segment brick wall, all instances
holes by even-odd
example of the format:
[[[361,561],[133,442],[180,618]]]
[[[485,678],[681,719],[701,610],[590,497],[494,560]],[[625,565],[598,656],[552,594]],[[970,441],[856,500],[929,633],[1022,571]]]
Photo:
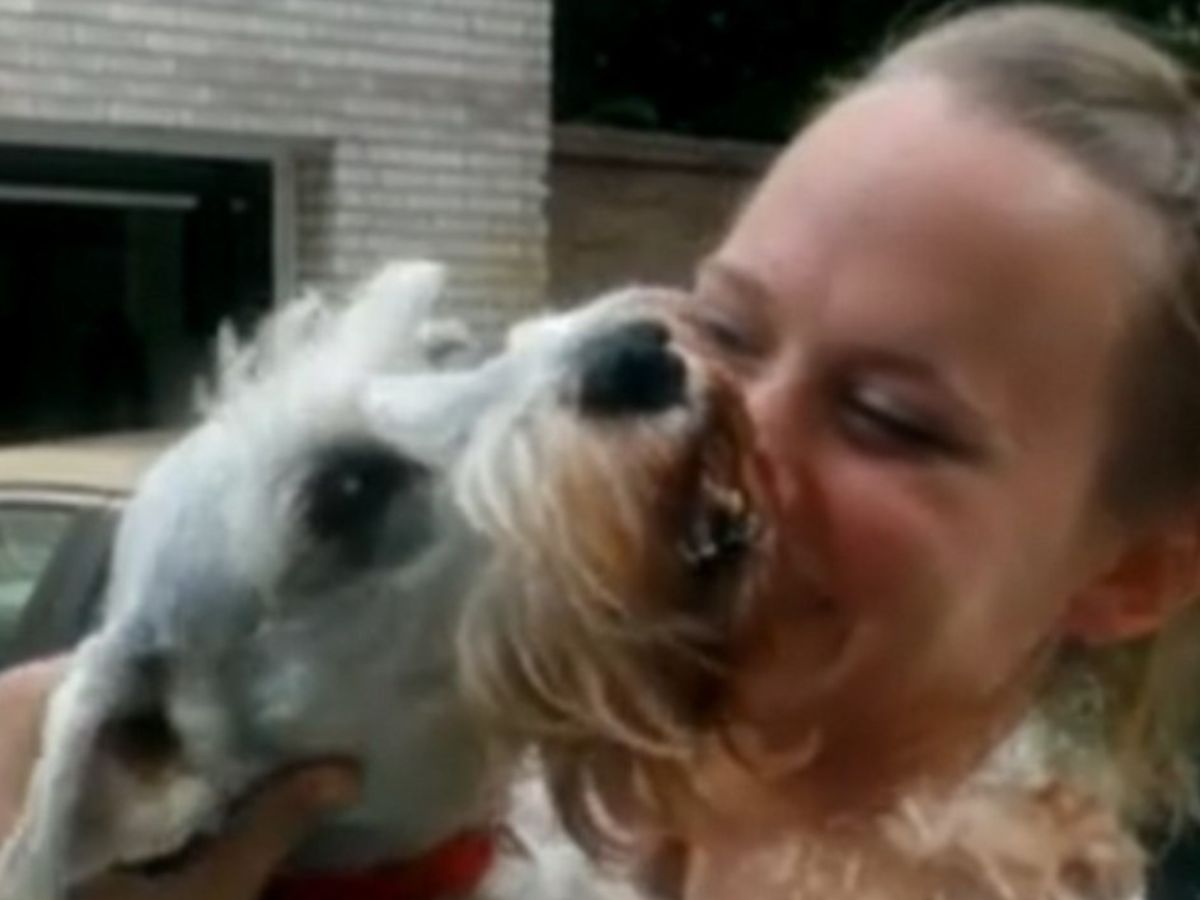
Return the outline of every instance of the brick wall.
[[[294,206],[293,227],[281,239],[298,283],[339,289],[385,258],[408,254],[439,256],[454,265],[453,302],[479,325],[491,329],[540,298],[545,277],[543,200],[547,156],[550,0],[0,0],[0,139],[155,147],[171,145],[200,155],[228,138],[230,148],[261,140],[281,167],[283,193]]]
[[[678,283],[687,281],[697,260],[711,250],[735,208],[770,160],[772,148],[735,142],[703,140],[585,127],[559,127],[555,133],[551,174],[550,223],[550,295],[557,303],[570,303],[599,290],[634,281]]]

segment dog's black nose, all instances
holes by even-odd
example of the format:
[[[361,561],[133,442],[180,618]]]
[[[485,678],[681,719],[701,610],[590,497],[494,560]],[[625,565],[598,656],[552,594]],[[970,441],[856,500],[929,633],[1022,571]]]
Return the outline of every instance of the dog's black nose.
[[[581,376],[578,399],[582,412],[595,415],[623,415],[656,413],[684,402],[686,375],[683,362],[670,347],[670,333],[658,322],[642,320],[626,324],[591,339],[581,349]]]

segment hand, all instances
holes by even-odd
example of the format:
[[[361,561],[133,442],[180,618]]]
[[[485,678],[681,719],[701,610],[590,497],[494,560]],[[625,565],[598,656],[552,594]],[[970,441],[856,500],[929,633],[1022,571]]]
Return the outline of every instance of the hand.
[[[332,763],[312,764],[272,778],[257,793],[227,830],[194,860],[176,872],[154,877],[120,874],[108,875],[78,893],[80,900],[255,900],[276,868],[322,816],[353,801],[359,782],[350,766]],[[24,666],[0,675],[0,822],[0,841],[16,821],[38,750],[41,722],[48,696],[63,674],[66,659],[61,658]]]
[[[26,788],[38,753],[42,720],[50,693],[65,673],[67,657],[59,657],[0,672],[0,842],[6,837],[19,816]]]
[[[177,871],[153,877],[123,874],[108,875],[81,892],[78,900],[256,900],[278,866],[323,815],[350,802],[357,791],[357,779],[347,766],[317,763],[270,779],[226,832],[217,838],[197,859]]]

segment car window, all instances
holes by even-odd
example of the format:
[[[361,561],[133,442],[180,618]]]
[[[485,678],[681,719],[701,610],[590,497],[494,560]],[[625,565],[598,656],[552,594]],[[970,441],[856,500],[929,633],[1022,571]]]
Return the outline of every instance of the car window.
[[[62,507],[30,506],[0,506],[0,648],[9,641],[39,581],[76,515],[75,511]]]

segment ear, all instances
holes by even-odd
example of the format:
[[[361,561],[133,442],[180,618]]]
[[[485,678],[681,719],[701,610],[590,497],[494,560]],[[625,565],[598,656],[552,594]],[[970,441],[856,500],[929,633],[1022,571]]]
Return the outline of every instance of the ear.
[[[443,290],[446,278],[445,268],[437,263],[421,260],[390,262],[357,292],[339,325],[338,344],[367,369],[420,364],[423,360],[420,341],[421,328]]]
[[[119,864],[132,864],[166,855],[194,834],[195,826],[216,802],[213,796],[193,777],[179,777],[180,750],[163,712],[161,679],[154,665],[112,654],[101,638],[93,638],[76,651],[66,677],[51,698],[42,732],[41,749],[19,821],[0,850],[0,900],[65,900],[71,888]]]
[[[1113,560],[1092,583],[1074,597],[1068,609],[1065,625],[1069,636],[1093,646],[1115,643],[1147,636],[1155,632],[1176,612],[1195,599],[1200,591],[1200,514],[1190,513],[1185,516],[1173,517],[1142,530],[1122,544]]]
[[[520,350],[546,341],[555,339],[566,333],[569,327],[569,315],[542,313],[519,320],[510,327],[505,338],[505,348],[509,351]]]
[[[378,375],[369,380],[360,397],[360,404],[371,430],[383,440],[422,458],[441,460],[458,448],[494,401],[505,389],[506,381],[503,359],[495,359],[474,369],[425,372],[395,375]]]
[[[466,366],[482,360],[482,349],[465,322],[457,318],[433,318],[421,323],[418,329],[417,338],[423,360],[431,368],[442,369]]]

